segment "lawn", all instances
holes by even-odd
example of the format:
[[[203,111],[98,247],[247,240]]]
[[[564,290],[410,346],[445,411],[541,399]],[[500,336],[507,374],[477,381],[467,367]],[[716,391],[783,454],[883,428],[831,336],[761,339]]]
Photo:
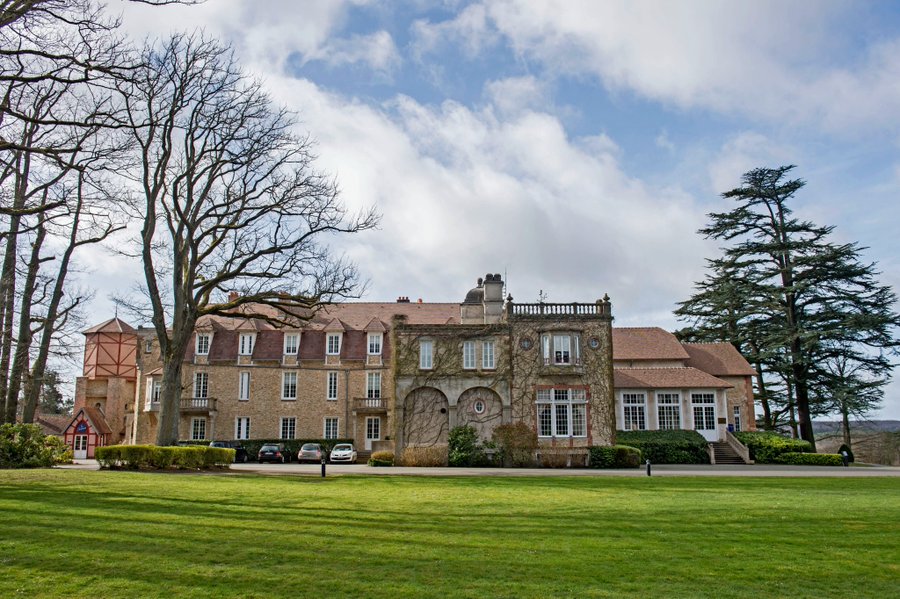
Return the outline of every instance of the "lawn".
[[[896,597],[900,578],[900,479],[854,479],[660,478],[472,478],[354,477],[312,478],[44,470],[0,472],[0,597],[441,597],[789,597]]]

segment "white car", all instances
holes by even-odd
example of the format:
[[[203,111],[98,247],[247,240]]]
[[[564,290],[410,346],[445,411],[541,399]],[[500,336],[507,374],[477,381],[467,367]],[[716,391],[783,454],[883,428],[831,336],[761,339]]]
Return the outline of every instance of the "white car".
[[[357,452],[352,444],[346,443],[339,444],[336,444],[332,449],[330,455],[330,462],[344,462],[355,463],[357,459]]]

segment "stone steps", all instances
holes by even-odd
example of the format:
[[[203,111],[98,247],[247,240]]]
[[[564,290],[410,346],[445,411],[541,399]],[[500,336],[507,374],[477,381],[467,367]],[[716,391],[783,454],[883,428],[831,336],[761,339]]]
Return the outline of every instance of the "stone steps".
[[[728,443],[722,442],[712,443],[715,457],[714,460],[715,464],[745,464],[744,460],[734,451]]]

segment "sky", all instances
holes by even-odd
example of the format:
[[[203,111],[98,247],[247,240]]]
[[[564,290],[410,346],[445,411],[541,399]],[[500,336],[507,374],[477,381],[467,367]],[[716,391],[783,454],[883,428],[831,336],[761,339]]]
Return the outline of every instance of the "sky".
[[[753,168],[797,164],[794,174],[808,183],[792,204],[799,217],[835,227],[835,241],[860,241],[865,261],[877,262],[883,281],[900,290],[900,206],[900,6],[892,2],[789,1],[721,2],[596,2],[592,0],[374,1],[209,0],[198,6],[152,7],[112,0],[107,9],[122,14],[124,30],[136,41],[199,27],[233,46],[243,67],[259,79],[275,100],[297,113],[300,129],[316,140],[317,166],[334,175],[349,207],[376,206],[383,218],[378,229],[335,241],[332,249],[353,259],[369,283],[364,300],[461,301],[480,275],[501,272],[515,301],[591,302],[609,293],[617,326],[680,326],[671,312],[704,274],[705,259],[718,256],[717,244],[696,234],[710,212],[732,208],[719,194],[740,185],[741,174]],[[98,291],[89,313],[90,321],[104,321],[114,309],[109,295],[140,271],[126,259],[98,253],[90,277]],[[893,382],[878,418],[900,418],[900,384]]]

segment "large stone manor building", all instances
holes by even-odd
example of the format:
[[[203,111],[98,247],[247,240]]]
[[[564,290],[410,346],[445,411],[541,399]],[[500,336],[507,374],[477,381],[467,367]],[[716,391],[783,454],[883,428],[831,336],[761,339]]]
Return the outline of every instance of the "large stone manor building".
[[[295,439],[350,438],[363,451],[446,444],[450,428],[468,423],[486,440],[500,423],[523,422],[536,430],[541,447],[576,449],[612,443],[617,429],[696,429],[711,442],[722,440],[729,428],[753,429],[752,367],[729,344],[684,344],[660,328],[613,328],[611,302],[607,297],[587,303],[517,303],[505,294],[501,275],[488,274],[458,303],[426,303],[402,297],[391,303],[349,302],[325,306],[314,314],[281,327],[239,315],[200,319],[184,363],[180,430],[182,439]],[[154,330],[132,327],[116,318],[87,330],[84,373],[76,383],[76,411],[84,409],[82,429],[103,428],[107,443],[153,443],[156,432],[162,370]],[[84,439],[76,447],[84,458],[94,449]]]

